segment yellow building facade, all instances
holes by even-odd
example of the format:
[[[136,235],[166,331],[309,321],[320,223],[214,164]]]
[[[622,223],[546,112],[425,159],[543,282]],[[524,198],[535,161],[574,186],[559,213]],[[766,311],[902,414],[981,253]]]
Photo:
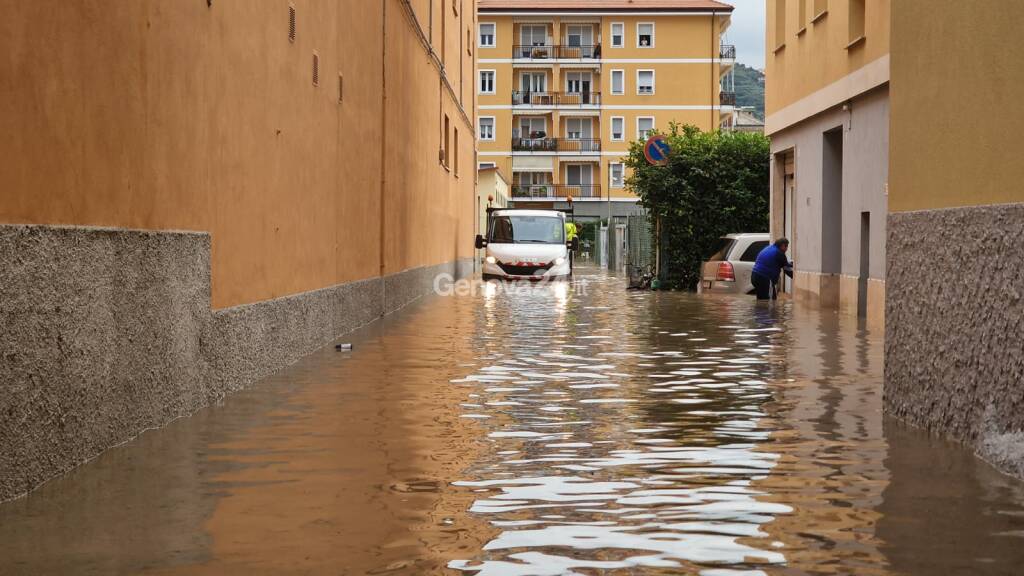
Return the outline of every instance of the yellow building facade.
[[[890,0],[766,0],[766,111],[765,132],[772,140],[771,235],[791,239],[790,255],[797,265],[793,281],[785,281],[785,291],[823,306],[867,318],[875,328],[884,323],[889,118]]]
[[[650,130],[666,130],[671,122],[694,125],[704,130],[716,129],[733,114],[734,94],[722,91],[722,78],[734,65],[735,49],[721,43],[721,36],[730,23],[731,5],[707,0],[557,0],[540,2],[525,0],[479,0],[476,35],[477,69],[478,161],[482,167],[495,166],[512,179],[512,200],[518,205],[565,208],[571,197],[577,217],[594,218],[629,213],[638,199],[625,188],[626,171],[622,163],[631,142],[644,137]]]

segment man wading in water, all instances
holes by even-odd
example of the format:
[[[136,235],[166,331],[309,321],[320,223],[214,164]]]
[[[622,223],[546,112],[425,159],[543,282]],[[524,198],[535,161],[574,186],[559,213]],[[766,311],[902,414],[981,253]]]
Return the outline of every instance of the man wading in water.
[[[777,288],[780,272],[784,271],[791,278],[793,277],[792,264],[785,256],[789,246],[788,238],[779,238],[774,244],[765,248],[758,254],[751,275],[751,281],[755,289],[758,300],[777,299]]]

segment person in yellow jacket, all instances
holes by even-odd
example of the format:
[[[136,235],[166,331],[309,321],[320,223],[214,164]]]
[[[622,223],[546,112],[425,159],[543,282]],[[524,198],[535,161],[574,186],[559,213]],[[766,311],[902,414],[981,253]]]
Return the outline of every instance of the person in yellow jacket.
[[[567,243],[572,242],[572,240],[578,236],[577,228],[575,223],[571,221],[565,221],[565,227],[566,239]],[[574,259],[574,250],[570,249],[569,254],[570,270],[572,270]]]
[[[566,241],[569,242],[574,238],[578,236],[577,228],[574,222],[566,221],[565,224],[566,237]]]

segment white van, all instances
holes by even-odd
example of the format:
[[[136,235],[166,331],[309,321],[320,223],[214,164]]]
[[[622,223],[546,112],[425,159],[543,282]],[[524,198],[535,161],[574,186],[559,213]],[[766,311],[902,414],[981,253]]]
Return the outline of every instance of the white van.
[[[486,250],[482,270],[484,279],[535,280],[565,279],[571,275],[570,250],[575,249],[578,238],[567,242],[565,227],[566,217],[564,211],[500,208],[489,210],[487,235],[476,236],[476,248]]]

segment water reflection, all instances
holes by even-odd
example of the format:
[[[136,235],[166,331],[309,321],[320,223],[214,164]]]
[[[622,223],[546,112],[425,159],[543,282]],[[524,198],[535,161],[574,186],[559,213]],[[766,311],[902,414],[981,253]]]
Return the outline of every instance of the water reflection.
[[[885,466],[889,447],[881,425],[881,340],[852,319],[795,308],[789,304],[760,305],[746,299],[710,299],[681,294],[624,293],[615,279],[593,274],[586,297],[568,294],[568,314],[545,302],[544,295],[507,295],[478,310],[477,321],[486,335],[472,369],[451,383],[471,389],[472,405],[466,405],[492,446],[456,485],[477,495],[470,512],[485,517],[500,531],[478,554],[452,560],[450,568],[483,575],[590,574],[595,572],[725,574],[870,574],[919,573],[928,562],[893,562],[890,547],[876,529],[886,511],[885,496],[895,485],[927,482],[919,473],[903,479]],[[996,494],[1015,515],[1003,515],[1019,532],[1001,530],[1003,541],[1021,542],[1021,494]],[[976,573],[1004,573],[1005,564],[975,564]],[[977,462],[957,447],[928,448],[955,452],[968,461]]]
[[[1024,548],[1024,486],[993,471],[964,450],[882,418],[881,407],[882,342],[854,320],[783,303],[766,306],[745,298],[702,298],[688,294],[627,292],[621,279],[584,270],[585,294],[567,284],[426,300],[351,336],[353,354],[319,353],[213,408],[136,439],[18,501],[0,505],[0,574],[421,574],[546,575],[607,573],[721,576],[772,574],[1018,574]]]

